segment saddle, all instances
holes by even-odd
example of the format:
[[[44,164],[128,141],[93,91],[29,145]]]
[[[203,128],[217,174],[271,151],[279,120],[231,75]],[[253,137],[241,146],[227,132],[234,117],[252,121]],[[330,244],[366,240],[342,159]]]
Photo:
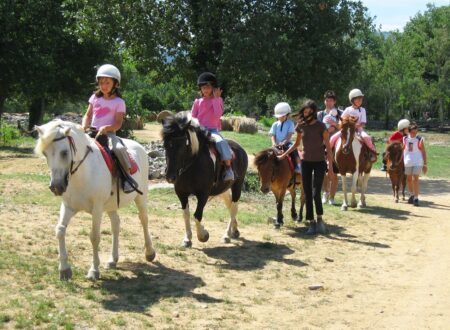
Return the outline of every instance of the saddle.
[[[220,159],[220,154],[217,149],[214,142],[208,145],[210,156],[212,160],[214,165],[215,171],[215,179],[214,184],[215,186],[218,182],[222,181],[221,179],[223,176],[225,168],[224,163],[224,161]],[[232,165],[233,161],[237,158],[232,148],[230,148],[230,150],[232,157],[230,161]]]
[[[94,141],[98,147],[107,166],[111,174],[116,177],[120,175],[122,183],[122,189],[126,180],[128,181],[135,191],[142,195],[142,192],[138,189],[138,185],[136,181],[130,176],[137,172],[139,168],[136,161],[127,150],[127,154],[129,161],[131,165],[130,173],[129,175],[128,170],[122,168],[122,166],[117,158],[109,147],[109,140],[107,135],[97,135],[98,131],[90,129],[88,133],[89,136],[94,139]]]
[[[301,176],[301,174],[298,174],[294,172],[294,166],[295,160],[291,152],[286,158],[288,161],[290,171],[291,175],[291,179],[289,183],[289,186],[295,184],[297,185],[301,183],[301,180],[296,180],[299,178],[296,176]],[[282,152],[288,150],[284,148],[274,147],[274,151],[275,150],[277,155],[280,155]]]

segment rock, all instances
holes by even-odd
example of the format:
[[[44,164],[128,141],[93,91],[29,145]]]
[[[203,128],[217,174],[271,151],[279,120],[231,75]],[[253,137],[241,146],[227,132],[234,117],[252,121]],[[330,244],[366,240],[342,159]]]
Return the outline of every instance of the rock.
[[[178,311],[174,311],[173,313],[173,317],[178,318],[179,316],[179,312]]]
[[[325,260],[329,262],[334,262],[334,259],[327,257],[325,257]]]
[[[310,285],[309,288],[311,290],[315,290],[322,289],[323,287],[323,285],[321,284],[312,284],[314,285]]]
[[[149,157],[154,158],[160,157],[164,156],[164,153],[162,151],[158,150],[151,150],[148,154]]]

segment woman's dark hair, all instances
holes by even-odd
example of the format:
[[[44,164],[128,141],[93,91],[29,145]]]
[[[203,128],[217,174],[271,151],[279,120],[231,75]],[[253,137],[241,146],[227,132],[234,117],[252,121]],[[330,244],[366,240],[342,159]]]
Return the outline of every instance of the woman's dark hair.
[[[305,117],[304,116],[304,110],[307,108],[309,108],[314,111],[313,112],[312,115],[313,119],[317,119],[317,113],[318,109],[317,105],[314,100],[308,99],[307,100],[303,102],[300,108],[299,113],[299,121],[305,123],[307,122]]]
[[[122,98],[122,96],[119,87],[117,87],[118,85],[118,81],[114,78],[112,78],[115,84],[110,93],[108,94],[112,95],[114,94],[117,96]],[[94,91],[95,96],[97,97],[101,97],[103,96],[103,92],[101,91],[100,87],[96,87],[98,88]]]
[[[335,100],[336,100],[336,95],[334,91],[332,90],[327,90],[324,94],[324,99],[331,98]]]

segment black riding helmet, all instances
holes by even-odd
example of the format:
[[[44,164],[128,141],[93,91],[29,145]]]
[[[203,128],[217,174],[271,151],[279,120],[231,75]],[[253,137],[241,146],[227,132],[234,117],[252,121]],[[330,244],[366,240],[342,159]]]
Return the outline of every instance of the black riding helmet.
[[[335,92],[331,90],[327,90],[324,94],[324,99],[331,98],[335,100],[336,100],[336,96]]]
[[[217,87],[217,79],[215,75],[213,73],[209,72],[204,72],[199,75],[197,82],[198,87],[209,84],[213,87]]]

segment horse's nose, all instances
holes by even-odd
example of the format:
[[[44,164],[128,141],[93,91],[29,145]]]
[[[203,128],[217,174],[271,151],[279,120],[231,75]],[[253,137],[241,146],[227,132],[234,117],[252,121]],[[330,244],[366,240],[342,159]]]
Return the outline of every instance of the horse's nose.
[[[261,187],[260,189],[263,194],[267,194],[269,192],[269,188],[267,187]]]
[[[64,193],[64,189],[62,189],[62,188],[52,184],[50,186],[49,184],[49,189],[55,194],[53,195],[60,196]]]

